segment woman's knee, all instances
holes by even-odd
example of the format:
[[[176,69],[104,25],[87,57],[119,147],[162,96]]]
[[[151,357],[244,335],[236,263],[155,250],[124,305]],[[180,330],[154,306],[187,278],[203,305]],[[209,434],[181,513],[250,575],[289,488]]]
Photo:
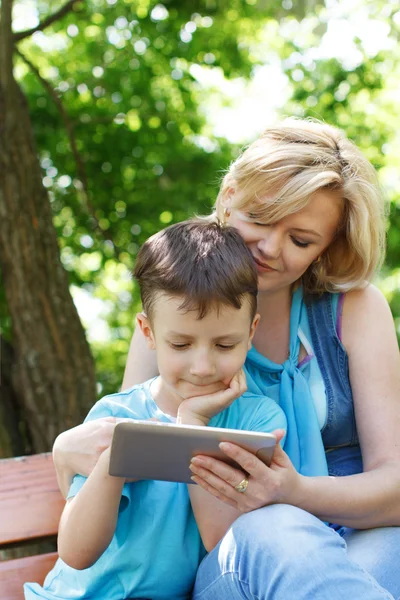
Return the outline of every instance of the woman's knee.
[[[346,546],[341,538],[316,517],[305,511],[294,506],[282,504],[276,504],[247,513],[238,518],[231,527],[230,533],[222,542],[221,548],[223,548],[224,540],[227,547],[234,543],[237,552],[252,556],[253,560],[257,560],[257,555],[261,552],[263,561],[272,561],[281,564],[285,562],[301,562],[304,566],[304,556],[319,555],[322,548],[331,543],[338,544],[342,547]]]
[[[303,522],[307,524],[314,521],[320,522],[318,519],[309,513],[295,506],[284,504],[273,504],[241,515],[234,523],[231,527],[238,529],[251,530],[258,529],[261,521],[268,524],[271,528],[281,530],[299,523]]]
[[[232,529],[236,535],[244,539],[248,538],[253,539],[260,536],[270,539],[272,534],[275,540],[282,537],[283,538],[290,534],[296,535],[303,533],[309,533],[311,529],[322,530],[327,529],[324,523],[313,515],[301,509],[294,506],[283,504],[274,504],[242,515],[232,524]]]
[[[236,599],[245,598],[287,598],[296,596],[302,599],[345,599],[352,597],[374,600],[392,597],[361,569],[347,558],[345,542],[337,533],[311,514],[290,505],[273,505],[241,516],[231,527],[220,543],[204,560],[199,569],[193,599],[200,600],[228,597]]]
[[[400,598],[400,563],[399,559],[400,545],[400,527],[386,527],[367,530],[354,530],[350,529],[344,534],[344,538],[347,544],[349,559],[359,565],[373,577],[381,586],[390,591],[395,598]]]

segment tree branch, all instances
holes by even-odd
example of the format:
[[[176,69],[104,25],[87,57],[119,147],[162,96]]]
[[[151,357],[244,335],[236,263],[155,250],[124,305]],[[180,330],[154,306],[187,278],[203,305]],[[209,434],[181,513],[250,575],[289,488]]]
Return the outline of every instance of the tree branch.
[[[66,4],[53,14],[48,17],[43,21],[35,27],[28,30],[23,31],[15,33],[13,37],[15,43],[30,36],[37,31],[42,31],[49,26],[60,19],[67,14],[73,9],[74,5],[82,0],[69,0]]]
[[[86,170],[84,162],[78,150],[74,129],[70,118],[58,94],[45,78],[43,78],[38,69],[33,63],[16,48],[16,53],[28,66],[34,73],[48,93],[56,106],[59,112],[65,127],[73,156],[75,161],[78,179],[81,181],[86,211],[94,221],[93,229],[102,235],[102,237],[112,242],[116,257],[119,258],[119,250],[115,245],[108,231],[102,229],[96,216],[94,207],[91,200]]]

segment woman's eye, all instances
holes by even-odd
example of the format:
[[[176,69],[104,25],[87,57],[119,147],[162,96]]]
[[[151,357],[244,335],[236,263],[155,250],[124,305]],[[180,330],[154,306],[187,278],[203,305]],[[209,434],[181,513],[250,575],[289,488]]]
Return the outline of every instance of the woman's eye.
[[[296,246],[303,248],[307,248],[310,244],[310,242],[304,242],[297,239],[293,237],[292,238],[291,237],[292,241]]]
[[[266,227],[267,225],[266,223],[258,222],[260,221],[255,221],[254,218],[250,218],[252,219],[250,220],[251,224],[262,227]]]
[[[256,221],[257,217],[257,215],[253,213],[249,212],[251,213],[247,213],[247,217],[250,221],[253,224],[259,226],[265,226],[265,223],[262,223],[258,221]]]

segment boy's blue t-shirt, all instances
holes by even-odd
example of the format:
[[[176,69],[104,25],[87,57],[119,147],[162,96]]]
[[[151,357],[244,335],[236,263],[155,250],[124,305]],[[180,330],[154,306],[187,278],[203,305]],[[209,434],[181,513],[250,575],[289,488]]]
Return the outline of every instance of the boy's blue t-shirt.
[[[24,584],[25,599],[72,600],[122,600],[126,598],[141,598],[182,600],[190,596],[198,565],[206,553],[204,549],[191,507],[187,485],[182,483],[143,480],[124,484],[115,534],[109,546],[96,563],[86,570],[75,570],[59,559],[42,586],[35,583]],[[266,397],[245,393],[230,406],[211,420],[209,426],[268,432],[278,428],[286,428],[286,418],[276,402]],[[150,393],[151,380],[123,392],[107,396],[95,404],[88,415],[86,421],[108,416],[138,419],[148,419],[153,417],[169,423],[172,419],[158,408]],[[87,479],[76,475],[67,497],[75,496]]]

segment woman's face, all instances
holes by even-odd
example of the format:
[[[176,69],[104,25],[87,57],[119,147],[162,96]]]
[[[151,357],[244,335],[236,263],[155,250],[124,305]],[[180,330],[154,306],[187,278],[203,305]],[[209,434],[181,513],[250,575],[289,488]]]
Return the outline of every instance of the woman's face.
[[[338,228],[343,210],[343,201],[336,193],[329,191],[317,191],[311,198],[307,206],[296,213],[287,216],[275,223],[267,225],[256,221],[252,217],[251,209],[238,210],[233,208],[227,222],[237,228],[253,255],[258,273],[259,292],[273,292],[290,286],[300,278],[308,268],[324,251],[332,241]]]

